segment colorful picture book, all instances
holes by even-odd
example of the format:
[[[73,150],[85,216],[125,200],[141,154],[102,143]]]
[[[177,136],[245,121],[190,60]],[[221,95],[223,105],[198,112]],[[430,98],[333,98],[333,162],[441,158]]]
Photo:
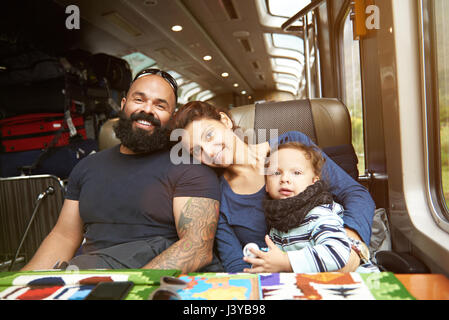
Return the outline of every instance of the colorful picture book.
[[[178,291],[178,293],[183,300],[260,300],[259,277],[253,274],[239,274],[217,273],[207,273],[203,274],[180,276],[179,278],[187,282],[188,284],[186,288]]]
[[[187,282],[187,286],[183,289],[177,291],[182,300],[335,300],[415,300],[393,273],[328,273],[306,274],[283,273],[251,274],[212,273],[180,275],[178,270],[87,270],[85,271],[52,271],[30,272],[8,272],[0,273],[0,300],[83,300],[99,282],[122,281],[131,281],[135,284],[125,300],[146,300],[154,290],[159,288],[161,276],[175,276]]]
[[[265,300],[288,300],[292,299],[305,300],[414,300],[415,298],[410,294],[399,280],[391,273],[372,273],[366,274],[360,273],[328,273],[306,274],[279,273],[269,274],[260,274],[261,297]]]
[[[146,300],[154,289],[159,287],[159,281],[162,276],[178,276],[180,271],[174,270],[103,270],[61,271],[15,272],[6,272],[0,273],[0,300],[83,300],[99,282],[124,281],[130,281],[135,284],[127,296],[125,300]]]
[[[189,300],[304,300],[415,300],[393,273],[372,273],[368,274],[350,273],[325,273],[309,274],[277,273],[253,275],[247,274],[206,274],[190,276],[181,276],[180,278],[189,283],[186,288],[178,292],[182,299]]]

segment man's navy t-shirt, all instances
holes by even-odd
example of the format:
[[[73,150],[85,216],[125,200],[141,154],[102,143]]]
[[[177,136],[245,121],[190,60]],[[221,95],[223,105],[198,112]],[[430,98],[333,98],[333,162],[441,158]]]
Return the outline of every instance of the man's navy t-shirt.
[[[209,168],[203,165],[189,164],[174,165],[170,159],[170,153],[166,151],[155,152],[149,155],[126,155],[119,152],[119,145],[92,155],[82,160],[73,170],[69,178],[66,199],[79,201],[80,216],[84,224],[84,235],[86,242],[83,247],[84,253],[110,247],[119,244],[161,236],[170,240],[178,240],[173,212],[173,197],[199,197],[220,200],[220,193],[218,179],[215,173]]]

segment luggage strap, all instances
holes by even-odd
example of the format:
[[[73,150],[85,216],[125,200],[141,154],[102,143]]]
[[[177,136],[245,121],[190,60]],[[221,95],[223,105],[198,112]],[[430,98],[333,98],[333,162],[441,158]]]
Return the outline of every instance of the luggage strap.
[[[70,110],[66,110],[64,114],[64,119],[67,124],[68,127],[70,132],[70,137],[72,137],[76,136],[77,132],[75,125],[74,126],[73,121],[72,119]]]
[[[50,155],[50,149],[52,149],[59,139],[61,135],[64,130],[63,125],[62,128],[58,130],[53,139],[45,149],[43,150],[32,164],[27,166],[23,166],[19,167],[19,169],[21,173],[21,175],[32,175],[32,171],[36,169],[38,167],[42,160],[44,160],[46,156]]]

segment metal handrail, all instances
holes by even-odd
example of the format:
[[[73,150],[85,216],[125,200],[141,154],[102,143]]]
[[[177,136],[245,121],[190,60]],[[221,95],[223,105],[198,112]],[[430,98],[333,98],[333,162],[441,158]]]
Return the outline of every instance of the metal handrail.
[[[283,23],[281,27],[283,31],[287,31],[286,29],[292,25],[295,22],[300,19],[308,13],[316,8],[321,5],[321,3],[325,0],[316,0],[314,1],[313,1],[308,5],[292,17],[288,19],[285,23]]]

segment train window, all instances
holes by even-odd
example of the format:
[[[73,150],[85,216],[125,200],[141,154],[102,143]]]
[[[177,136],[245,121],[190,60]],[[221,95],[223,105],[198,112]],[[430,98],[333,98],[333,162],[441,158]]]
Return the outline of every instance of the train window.
[[[274,33],[276,34],[272,34],[273,40],[273,44],[275,47],[289,49],[301,52],[302,53],[304,49],[304,46],[303,39],[297,36],[291,35],[282,34],[278,34]]]
[[[300,84],[300,80],[303,69],[304,61],[304,43],[303,39],[297,36],[277,33],[267,33],[264,35],[269,53],[273,57],[271,61],[274,70],[273,77],[278,90],[290,92],[296,97],[298,96],[298,88]]]
[[[170,71],[172,70],[168,71],[168,72],[176,81],[178,86],[182,86],[183,84],[187,82],[185,78],[184,78],[178,73],[174,71]]]
[[[133,74],[133,78],[138,72],[145,69],[153,66],[157,63],[154,60],[139,52],[135,52],[128,55],[121,57],[128,62],[131,68]]]
[[[362,85],[361,78],[360,49],[358,40],[354,40],[353,31],[353,24],[348,13],[344,23],[343,36],[343,48],[344,76],[343,80],[344,94],[344,101],[351,115],[352,133],[352,142],[359,161],[358,167],[359,173],[363,175],[365,172],[365,159],[363,113]]]
[[[300,83],[299,79],[295,76],[290,74],[280,73],[274,73],[274,79],[277,84],[289,87],[288,91],[292,92],[295,96],[297,95]]]
[[[266,27],[271,28],[278,29],[281,25],[295,14],[311,3],[311,0],[294,0],[296,1],[288,0],[255,0],[261,24]],[[299,20],[292,23],[292,26],[298,27],[302,26],[302,21]]]
[[[179,103],[184,104],[188,102],[190,98],[201,91],[200,87],[197,83],[193,82],[189,82],[184,84],[179,87],[178,96],[179,94],[179,100],[178,98]]]
[[[294,13],[298,12],[311,3],[311,0],[299,0],[295,1],[287,0],[268,0],[267,3],[268,11],[271,15],[281,17],[290,18]]]
[[[449,205],[449,24],[447,20],[447,14],[449,11],[449,2],[446,0],[434,0],[434,7],[435,38],[436,42],[436,60],[438,68],[437,76],[438,86],[439,113],[437,116],[439,117],[440,145],[439,143],[440,152],[442,188],[447,208]]]
[[[212,91],[208,90],[206,90],[197,94],[196,98],[194,99],[201,101],[206,101],[215,97],[215,95]]]
[[[279,58],[271,58],[272,62],[273,70],[275,71],[274,76],[276,83],[276,87],[278,90],[290,92],[297,97],[298,91],[298,86],[299,84],[297,79],[296,84],[290,83],[294,78],[298,79],[298,77],[302,74],[303,65],[298,61],[293,59]]]
[[[277,69],[278,70],[282,72],[283,69],[286,72],[290,72],[294,71],[296,75],[297,74],[301,74],[303,67],[300,62],[297,61],[297,60],[285,58],[272,58],[272,63],[275,70]]]

